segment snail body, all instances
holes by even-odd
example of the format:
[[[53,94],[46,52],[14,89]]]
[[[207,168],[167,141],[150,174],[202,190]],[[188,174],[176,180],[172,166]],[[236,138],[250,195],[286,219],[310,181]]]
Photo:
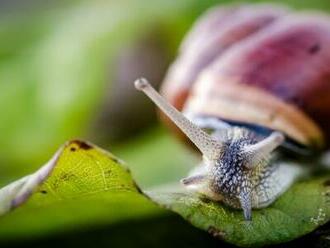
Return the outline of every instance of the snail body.
[[[330,123],[330,45],[330,18],[322,14],[292,13],[286,8],[259,5],[230,8],[217,8],[210,11],[196,24],[183,43],[178,58],[171,67],[166,77],[162,91],[164,98],[154,91],[146,81],[138,80],[135,86],[148,95],[203,154],[203,163],[181,182],[189,188],[213,200],[222,201],[231,207],[243,209],[245,220],[251,220],[252,209],[266,207],[272,203],[283,193],[304,173],[304,169],[293,159],[286,156],[283,150],[296,156],[315,156],[327,148],[330,132],[327,128]]]

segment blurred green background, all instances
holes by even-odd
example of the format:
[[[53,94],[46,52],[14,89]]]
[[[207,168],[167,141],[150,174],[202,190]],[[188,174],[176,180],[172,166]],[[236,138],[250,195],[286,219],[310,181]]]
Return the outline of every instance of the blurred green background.
[[[111,1],[99,0],[45,1],[39,0],[11,1],[0,1],[0,104],[2,111],[0,118],[0,186],[33,171],[41,165],[67,140],[78,138],[86,139],[109,150],[126,161],[138,183],[144,188],[180,179],[199,159],[175,140],[158,122],[153,105],[140,93],[133,88],[134,79],[141,76],[148,78],[157,88],[160,84],[168,66],[175,57],[181,39],[197,17],[208,8],[217,4],[228,4],[232,1],[203,0],[163,0],[149,1],[133,0]],[[275,3],[283,3],[298,9],[319,9],[330,12],[330,0],[283,0]],[[186,226],[181,221],[171,219],[167,221]],[[265,1],[245,1],[245,3]]]

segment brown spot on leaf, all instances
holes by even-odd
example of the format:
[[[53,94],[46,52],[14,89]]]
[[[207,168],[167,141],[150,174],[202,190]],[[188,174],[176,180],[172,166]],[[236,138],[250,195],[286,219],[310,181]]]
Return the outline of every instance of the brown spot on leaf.
[[[138,193],[143,194],[144,194],[140,187],[139,187],[135,181],[133,181],[134,187],[137,189]]]
[[[108,170],[104,171],[104,175],[107,179],[108,178],[111,176],[112,172],[109,168]]]
[[[223,239],[225,236],[225,232],[222,231],[214,227],[215,226],[210,226],[207,231],[214,237],[216,238]]]
[[[49,193],[45,190],[41,190],[40,193],[42,194],[46,194]]]
[[[60,177],[61,180],[65,181],[69,181],[76,177],[73,173],[63,173]]]
[[[125,166],[123,166],[123,168],[126,172],[130,174],[131,172],[129,168]]]
[[[115,162],[116,163],[120,163],[120,162],[116,157],[112,156],[111,155],[111,160]]]
[[[326,187],[330,186],[330,179],[329,179],[325,181],[324,180],[323,185]]]
[[[71,147],[70,150],[71,151],[73,152],[77,150],[76,149],[75,147]]]
[[[315,44],[309,48],[308,51],[310,54],[314,54],[320,51],[321,48],[319,44]]]
[[[74,140],[70,143],[73,144],[75,144],[80,148],[84,150],[87,150],[92,149],[92,146],[89,144],[83,141],[79,140]]]

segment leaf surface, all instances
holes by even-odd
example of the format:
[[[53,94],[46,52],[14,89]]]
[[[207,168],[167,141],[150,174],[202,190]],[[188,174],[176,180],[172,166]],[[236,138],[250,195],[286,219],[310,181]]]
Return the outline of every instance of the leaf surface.
[[[132,220],[161,214],[166,212],[159,208],[142,194],[122,162],[109,153],[91,144],[76,140],[68,143],[61,148],[48,163],[36,172],[8,185],[0,190],[0,240],[28,237],[71,230],[105,224],[109,225],[127,220]]]
[[[260,210],[253,210],[253,219],[250,223],[243,220],[242,211],[234,210],[219,203],[210,201],[196,196],[175,185],[165,187],[148,192],[148,194],[153,200],[177,213],[197,227],[207,231],[216,237],[237,245],[247,247],[253,247],[286,242],[299,237],[312,231],[330,220],[330,174],[317,178],[297,183],[292,187],[271,206]]]

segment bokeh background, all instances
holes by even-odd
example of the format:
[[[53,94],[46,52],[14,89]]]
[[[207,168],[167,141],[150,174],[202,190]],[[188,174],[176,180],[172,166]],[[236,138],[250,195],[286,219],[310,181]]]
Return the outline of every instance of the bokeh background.
[[[196,18],[209,7],[219,4],[231,4],[231,1],[208,0],[157,0],[153,1],[131,0],[97,0],[89,1],[79,0],[65,1],[43,0],[1,0],[0,5],[0,104],[1,108],[0,123],[0,186],[29,173],[40,167],[65,141],[75,138],[85,139],[109,150],[126,161],[139,185],[145,188],[180,179],[199,159],[181,144],[158,122],[155,109],[146,97],[134,89],[133,82],[137,77],[143,76],[149,79],[155,87],[159,87],[169,65],[174,59],[181,40]],[[330,12],[330,0],[282,0],[275,3],[283,3],[297,9],[318,9]],[[197,232],[200,237],[195,243],[208,242],[215,245],[213,240],[174,217],[163,219],[169,225],[182,225],[182,233],[177,235],[191,239],[185,233]],[[108,232],[102,230],[93,231],[91,243],[109,236]],[[129,229],[132,225],[124,224],[117,229],[118,235]],[[168,234],[160,228],[159,240],[168,240]],[[141,224],[141,229],[153,227],[155,220]],[[79,235],[73,234],[67,240],[75,240]],[[157,236],[148,241],[157,243]],[[112,241],[118,237],[112,233]],[[244,3],[265,1],[245,1]]]

